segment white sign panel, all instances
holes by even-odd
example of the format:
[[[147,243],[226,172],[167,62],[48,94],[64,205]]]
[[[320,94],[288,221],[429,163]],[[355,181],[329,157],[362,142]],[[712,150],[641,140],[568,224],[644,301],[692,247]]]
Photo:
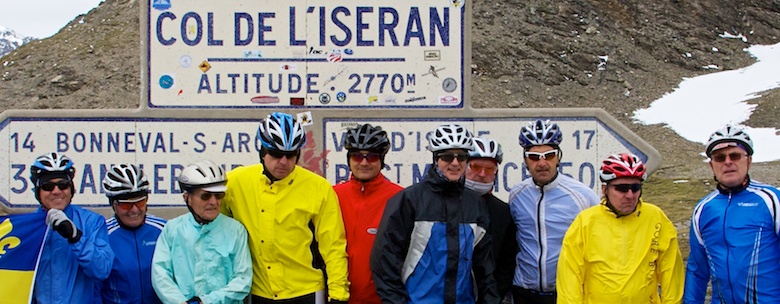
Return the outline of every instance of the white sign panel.
[[[179,187],[175,179],[186,165],[200,160],[209,159],[229,169],[242,165],[257,163],[259,159],[255,142],[255,136],[258,124],[257,120],[215,120],[169,119],[74,118],[60,119],[34,118],[12,118],[3,123],[0,135],[4,142],[0,144],[0,156],[3,168],[0,172],[0,184],[8,185],[1,188],[0,199],[5,205],[12,207],[34,207],[39,205],[35,199],[30,180],[30,166],[39,155],[54,151],[62,153],[74,160],[76,171],[74,181],[76,189],[74,204],[86,206],[108,206],[100,182],[112,164],[133,163],[142,166],[151,184],[150,205],[163,206],[182,205]]]
[[[355,0],[329,1],[298,0],[278,1],[245,1],[231,2],[199,0],[148,0],[147,65],[149,108],[234,108],[302,106],[313,107],[387,107],[395,108],[463,107],[464,93],[464,9],[462,1],[442,0],[368,2]]]
[[[520,128],[526,125],[532,119],[506,118],[479,118],[469,119],[457,118],[452,120],[442,119],[374,119],[366,120],[344,119],[326,119],[324,126],[324,145],[328,152],[327,157],[329,165],[326,169],[326,177],[332,182],[337,183],[346,180],[350,174],[345,152],[342,142],[346,129],[353,127],[360,123],[368,123],[381,126],[387,132],[391,142],[391,149],[385,160],[386,165],[382,172],[388,179],[403,186],[408,186],[421,180],[432,162],[432,153],[427,150],[429,134],[438,126],[447,123],[458,123],[471,130],[475,136],[483,136],[497,141],[502,146],[504,160],[500,167],[493,194],[506,201],[511,187],[530,176],[523,162],[523,151],[518,139]],[[563,152],[559,170],[561,174],[568,175],[582,182],[598,193],[601,191],[598,176],[599,163],[610,154],[624,152],[632,152],[647,161],[647,156],[595,118],[591,117],[571,117],[567,118],[553,118],[552,122],[558,123],[564,135],[560,148]]]

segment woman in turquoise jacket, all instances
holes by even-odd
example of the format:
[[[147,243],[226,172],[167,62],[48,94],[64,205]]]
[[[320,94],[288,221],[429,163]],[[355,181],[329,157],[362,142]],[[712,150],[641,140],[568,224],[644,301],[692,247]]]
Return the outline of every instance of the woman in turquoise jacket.
[[[184,199],[190,212],[169,221],[158,238],[152,264],[152,281],[155,291],[162,302],[167,304],[192,303],[243,303],[243,299],[248,295],[252,279],[252,270],[250,253],[247,244],[247,233],[243,225],[233,219],[219,213],[221,200],[224,196],[226,179],[223,169],[209,161],[203,161],[189,166],[182,171],[179,180]]]

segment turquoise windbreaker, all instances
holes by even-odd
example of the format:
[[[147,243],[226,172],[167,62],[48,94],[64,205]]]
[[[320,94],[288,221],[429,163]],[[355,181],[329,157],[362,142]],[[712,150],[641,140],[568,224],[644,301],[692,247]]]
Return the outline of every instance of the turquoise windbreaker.
[[[179,304],[195,296],[199,297],[203,303],[243,303],[243,299],[248,295],[252,279],[252,269],[250,253],[247,244],[247,233],[243,225],[231,218],[220,214],[214,221],[205,225],[198,224],[190,212],[168,222],[158,238],[152,263],[152,283],[156,293],[163,303]]]

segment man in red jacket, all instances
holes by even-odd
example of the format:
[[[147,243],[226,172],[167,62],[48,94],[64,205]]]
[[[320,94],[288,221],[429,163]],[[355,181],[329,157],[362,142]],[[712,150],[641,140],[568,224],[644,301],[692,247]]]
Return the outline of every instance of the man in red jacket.
[[[347,158],[351,172],[350,180],[333,187],[339,198],[346,232],[350,289],[350,296],[349,303],[382,303],[377,294],[369,265],[370,254],[379,225],[387,200],[403,188],[387,180],[380,172],[384,165],[384,158],[391,146],[386,133],[381,127],[364,124],[351,129],[347,130],[344,140],[344,147],[348,151]]]

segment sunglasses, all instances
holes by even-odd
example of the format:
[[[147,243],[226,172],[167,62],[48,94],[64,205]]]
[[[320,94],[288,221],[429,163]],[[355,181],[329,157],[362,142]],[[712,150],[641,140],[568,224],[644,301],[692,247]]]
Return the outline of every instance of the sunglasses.
[[[45,191],[53,191],[55,187],[55,186],[61,190],[65,190],[69,188],[70,186],[70,181],[66,180],[62,180],[55,183],[56,182],[45,182],[40,185],[40,188]]]
[[[712,156],[712,160],[719,163],[725,162],[727,158],[729,158],[733,161],[735,162],[741,160],[743,156],[748,156],[744,154],[739,152],[733,152],[728,154],[723,153],[719,154],[713,154]]]
[[[638,184],[617,184],[611,185],[615,188],[614,189],[622,193],[626,193],[629,191],[636,193],[642,190],[642,184],[636,183]]]
[[[124,211],[129,211],[131,210],[133,206],[135,206],[139,209],[141,209],[145,208],[148,200],[148,196],[144,196],[137,198],[133,199],[121,200],[117,200],[115,201],[115,205],[120,209]]]
[[[549,150],[549,151],[538,153],[540,152],[526,152],[524,153],[525,157],[534,161],[538,161],[541,159],[552,159],[558,156],[558,150]]]
[[[496,174],[498,168],[493,166],[487,167],[481,166],[475,163],[469,163],[469,169],[475,172],[480,172],[484,171],[486,175],[491,175]]]
[[[209,192],[205,192],[201,194],[200,193],[199,197],[201,200],[206,201],[210,200],[212,197],[212,196],[219,200],[223,199],[225,196],[225,192],[215,192],[217,193]]]
[[[355,153],[350,153],[350,159],[354,161],[359,163],[363,160],[365,159],[366,160],[370,163],[379,161],[381,157],[381,155],[377,153],[367,153],[353,152]]]
[[[449,154],[439,154],[438,158],[448,163],[452,162],[455,158],[456,159],[460,162],[464,162],[469,158],[468,154],[462,154],[456,153],[452,154],[448,153]]]
[[[279,159],[286,157],[291,160],[293,157],[297,157],[298,153],[297,151],[283,151],[271,149],[267,149],[269,155],[274,158]]]

